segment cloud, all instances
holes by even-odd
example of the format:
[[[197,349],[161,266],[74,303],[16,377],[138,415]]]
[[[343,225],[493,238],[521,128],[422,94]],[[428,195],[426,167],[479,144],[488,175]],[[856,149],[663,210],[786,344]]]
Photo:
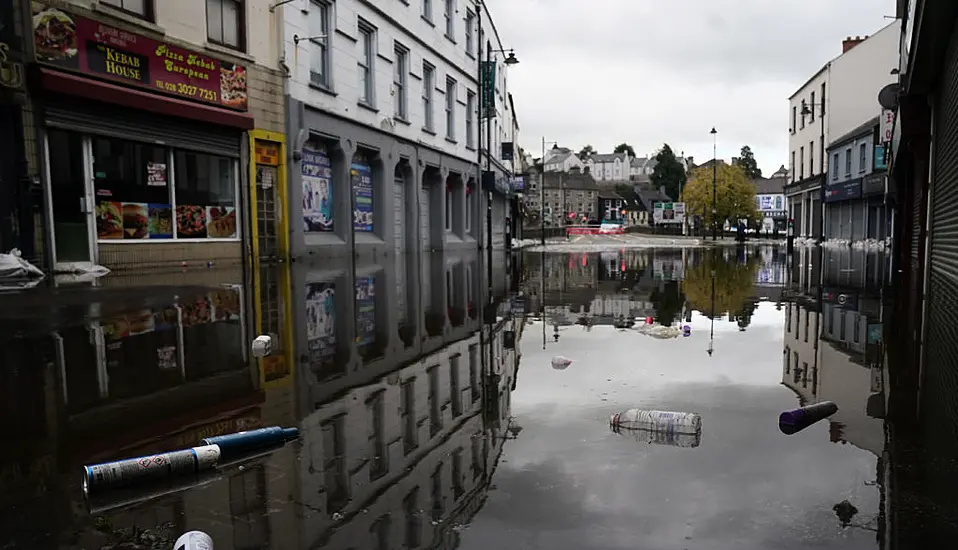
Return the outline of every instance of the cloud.
[[[726,158],[737,154],[742,144],[750,144],[762,169],[769,173],[786,163],[788,116],[787,99],[810,75],[841,52],[841,42],[846,36],[872,34],[891,21],[883,17],[894,12],[892,3],[869,0],[787,0],[781,3],[761,0],[486,0],[505,48],[514,48],[521,64],[509,69],[509,88],[514,97],[524,147],[538,157],[542,137],[576,149],[589,143],[603,152],[626,140],[639,154],[653,152],[665,142],[701,161],[712,157],[711,127],[717,127],[718,156]]]

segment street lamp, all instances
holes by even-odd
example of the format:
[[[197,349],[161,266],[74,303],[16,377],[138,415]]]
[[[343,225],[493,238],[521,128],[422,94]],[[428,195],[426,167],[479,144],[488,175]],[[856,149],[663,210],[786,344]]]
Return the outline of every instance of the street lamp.
[[[713,171],[712,194],[712,208],[713,242],[717,241],[717,207],[716,209],[717,200],[717,131],[714,126],[710,132],[713,138]]]
[[[544,207],[545,168],[545,160],[546,146],[547,144],[556,146],[559,144],[555,141],[547,141],[543,135],[542,140],[541,175],[539,184],[540,192],[540,207],[539,211],[540,223],[540,242],[541,246],[545,246],[545,230]]]
[[[715,307],[716,300],[715,289],[716,270],[715,255],[716,247],[713,246],[711,250],[711,293],[710,338],[709,345],[707,351],[709,357],[712,357],[714,349],[714,322],[716,314]]]

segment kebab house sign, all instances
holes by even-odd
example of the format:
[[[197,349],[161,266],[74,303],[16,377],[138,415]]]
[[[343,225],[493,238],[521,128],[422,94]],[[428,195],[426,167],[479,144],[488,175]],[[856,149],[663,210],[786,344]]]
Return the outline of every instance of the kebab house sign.
[[[242,66],[224,62],[189,50],[106,25],[94,20],[67,12],[39,2],[32,2],[36,57],[39,63],[140,88],[161,92],[181,98],[246,112],[248,106],[246,69]]]

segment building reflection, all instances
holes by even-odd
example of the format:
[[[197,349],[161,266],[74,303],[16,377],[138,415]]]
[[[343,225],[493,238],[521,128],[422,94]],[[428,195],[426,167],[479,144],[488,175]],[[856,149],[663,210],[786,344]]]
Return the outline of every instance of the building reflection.
[[[111,303],[91,299],[79,323],[26,332],[5,345],[5,363],[23,367],[3,370],[6,418],[25,421],[7,423],[12,445],[1,459],[0,535],[16,547],[88,548],[120,543],[169,542],[191,528],[205,531],[223,548],[373,547],[399,548],[455,546],[456,526],[478,511],[509,429],[509,400],[519,359],[516,344],[523,328],[522,301],[510,296],[519,268],[515,257],[493,257],[494,282],[487,285],[484,260],[477,252],[443,252],[357,265],[332,263],[256,266],[250,271],[191,273],[196,286],[162,291],[146,284],[150,297],[134,301],[129,285],[118,287]],[[90,516],[79,483],[82,464],[190,447],[204,437],[269,425],[300,426],[301,440],[245,465],[150,498]],[[271,334],[274,354],[256,360],[247,351],[253,334]]]

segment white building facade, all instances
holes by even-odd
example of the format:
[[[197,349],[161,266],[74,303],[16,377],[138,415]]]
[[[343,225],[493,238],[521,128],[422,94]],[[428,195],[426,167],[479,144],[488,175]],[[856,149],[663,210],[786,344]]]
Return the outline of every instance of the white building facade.
[[[575,169],[580,171],[584,171],[585,164],[578,158],[578,156],[570,151],[564,152],[557,152],[547,155],[545,165],[545,171],[550,172],[569,172]]]
[[[821,233],[822,204],[821,200],[822,176],[827,167],[823,159],[830,135],[829,121],[831,105],[829,96],[831,71],[831,63],[827,63],[789,99],[789,177],[784,191],[788,199],[789,218],[793,221],[794,236],[802,237],[819,237]],[[809,114],[802,114],[803,105],[807,106]]]
[[[486,9],[466,0],[371,3],[359,0],[298,0],[284,6],[285,62],[289,68],[287,118],[293,162],[290,168],[291,251],[294,256],[309,252],[330,255],[397,253],[419,249],[475,248],[485,244],[487,190],[493,190],[493,247],[504,244],[512,161],[503,161],[503,143],[517,143],[517,126],[509,98],[503,45]],[[479,122],[479,60],[487,56],[487,39],[492,59],[496,62],[494,99],[495,111],[488,128]],[[482,148],[482,169],[492,172],[484,187],[478,167]]]
[[[598,181],[625,181],[629,180],[631,160],[627,153],[614,153],[610,154],[596,154],[590,157],[585,163],[593,177]]]

